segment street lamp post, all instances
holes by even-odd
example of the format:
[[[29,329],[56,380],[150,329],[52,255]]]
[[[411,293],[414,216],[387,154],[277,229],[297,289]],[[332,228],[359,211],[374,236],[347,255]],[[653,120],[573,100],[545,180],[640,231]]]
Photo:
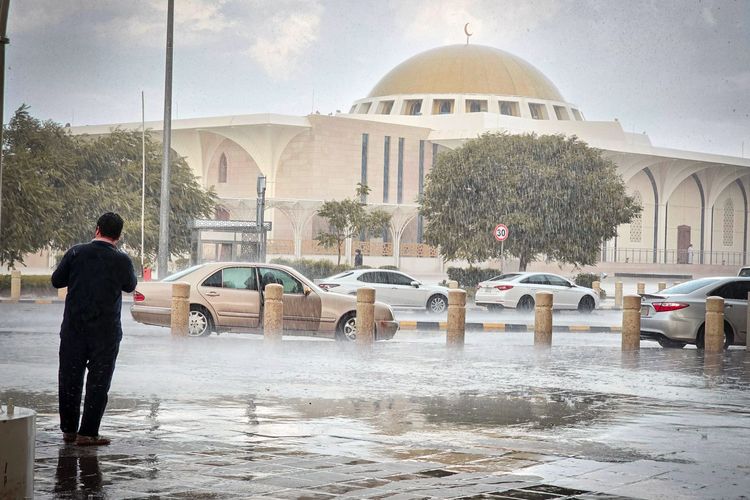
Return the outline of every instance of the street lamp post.
[[[6,35],[6,30],[9,6],[10,0],[0,0],[0,249],[2,246],[2,225],[3,185],[3,153],[2,149],[3,141],[3,128],[4,104],[5,58],[5,46],[10,42]]]
[[[159,229],[158,266],[159,279],[163,279],[168,274],[169,250],[169,227],[170,205],[170,160],[171,138],[171,117],[172,83],[173,39],[174,11],[174,0],[168,0],[167,36],[165,80],[164,111],[163,136],[163,150],[160,205]]]
[[[266,258],[266,233],[264,225],[265,198],[266,188],[266,177],[263,175],[257,177],[256,225],[258,230],[258,254],[260,262],[265,262]]]

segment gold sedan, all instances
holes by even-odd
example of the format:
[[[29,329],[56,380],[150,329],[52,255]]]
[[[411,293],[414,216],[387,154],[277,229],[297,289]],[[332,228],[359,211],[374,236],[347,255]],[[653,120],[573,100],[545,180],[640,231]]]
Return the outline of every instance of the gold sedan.
[[[130,310],[134,320],[146,324],[170,327],[171,315],[171,286],[174,281],[190,283],[190,297],[189,336],[205,336],[213,332],[236,331],[262,333],[263,318],[264,288],[269,282],[283,285],[283,321],[285,334],[332,338],[337,340],[350,341],[356,338],[356,297],[327,292],[291,268],[275,264],[222,262],[194,266],[170,276],[160,281],[139,283],[134,294],[134,303]],[[388,304],[375,302],[376,339],[381,340],[392,339],[399,327]]]

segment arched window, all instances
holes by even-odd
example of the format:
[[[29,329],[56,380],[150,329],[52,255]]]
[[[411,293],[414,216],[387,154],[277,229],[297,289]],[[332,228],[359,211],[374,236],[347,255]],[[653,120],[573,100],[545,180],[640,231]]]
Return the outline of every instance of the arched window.
[[[226,155],[222,152],[219,163],[218,182],[221,183],[227,183],[227,172],[228,168]]]
[[[726,247],[732,247],[734,240],[734,206],[732,198],[727,198],[724,204],[723,229],[723,245]]]
[[[642,240],[642,212],[635,217],[631,220],[630,225],[630,242],[635,243],[640,243]],[[635,202],[640,206],[642,206],[642,197],[639,191],[636,191],[633,195]]]

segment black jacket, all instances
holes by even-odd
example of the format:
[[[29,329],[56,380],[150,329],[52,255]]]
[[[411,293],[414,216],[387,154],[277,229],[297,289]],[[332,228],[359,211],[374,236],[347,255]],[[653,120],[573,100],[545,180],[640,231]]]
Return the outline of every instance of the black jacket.
[[[121,320],[122,292],[131,292],[136,288],[137,280],[130,257],[109,243],[98,240],[94,240],[89,243],[77,245],[68,250],[60,262],[51,279],[53,286],[57,288],[68,287],[61,333],[92,334],[106,336],[114,335],[118,340],[122,337]]]

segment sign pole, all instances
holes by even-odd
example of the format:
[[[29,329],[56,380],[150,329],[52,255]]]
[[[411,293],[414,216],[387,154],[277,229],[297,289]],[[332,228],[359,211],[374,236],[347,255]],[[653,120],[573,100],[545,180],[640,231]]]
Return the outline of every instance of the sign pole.
[[[501,273],[504,274],[505,272],[505,265],[504,246],[504,241],[505,240],[501,241]]]
[[[494,227],[493,234],[494,238],[501,243],[501,270],[504,274],[505,270],[504,242],[508,238],[509,234],[509,228],[504,224],[499,224]]]

